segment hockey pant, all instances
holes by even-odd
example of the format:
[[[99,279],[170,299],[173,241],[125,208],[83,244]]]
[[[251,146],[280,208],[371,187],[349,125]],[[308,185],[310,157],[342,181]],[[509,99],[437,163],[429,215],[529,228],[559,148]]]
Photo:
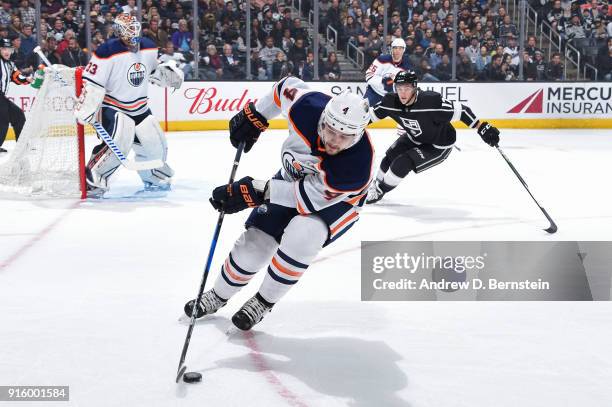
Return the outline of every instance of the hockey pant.
[[[0,93],[0,145],[1,147],[7,135],[9,124],[12,126],[15,133],[16,140],[18,140],[25,123],[25,116],[22,110],[14,103],[3,94]]]
[[[410,172],[420,173],[441,163],[450,155],[453,145],[440,147],[429,144],[417,144],[405,136],[401,136],[395,141],[387,151],[381,162],[379,171],[377,175],[377,179],[390,186],[397,186],[401,180]]]

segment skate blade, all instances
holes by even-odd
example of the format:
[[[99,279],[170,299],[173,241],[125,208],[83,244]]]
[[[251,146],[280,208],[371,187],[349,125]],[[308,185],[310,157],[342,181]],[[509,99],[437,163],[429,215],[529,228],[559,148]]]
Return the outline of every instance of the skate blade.
[[[238,332],[240,332],[240,330],[232,323],[230,323],[230,326],[226,329],[225,334],[228,336],[232,336]]]

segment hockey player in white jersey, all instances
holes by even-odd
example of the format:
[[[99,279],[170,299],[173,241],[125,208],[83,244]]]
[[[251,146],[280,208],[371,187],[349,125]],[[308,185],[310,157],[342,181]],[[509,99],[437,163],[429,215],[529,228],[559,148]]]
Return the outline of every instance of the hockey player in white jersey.
[[[410,68],[408,59],[404,57],[406,46],[405,40],[396,37],[391,44],[391,54],[384,54],[377,57],[372,63],[366,72],[365,77],[367,85],[366,91],[364,97],[368,99],[370,106],[373,106],[380,102],[385,94],[393,91],[393,81],[396,74],[401,71],[407,70]]]
[[[282,113],[288,120],[289,134],[280,151],[282,167],[270,180],[255,180],[250,177],[245,177],[231,184],[220,186],[213,191],[211,202],[216,209],[230,214],[255,206],[246,223],[247,230],[240,236],[223,265],[213,288],[205,293],[196,310],[198,318],[215,312],[252,279],[256,272],[267,266],[267,273],[256,295],[249,300],[232,316],[232,321],[239,329],[247,330],[260,321],[302,276],[322,248],[339,238],[358,220],[372,176],[374,157],[374,150],[365,128],[369,121],[369,107],[367,101],[352,93],[344,93],[331,97],[323,93],[310,90],[304,82],[290,76],[275,84],[271,92],[258,100],[256,104],[250,103],[230,120],[230,138],[235,147],[245,141],[245,152],[249,151],[260,135],[268,126],[268,120]],[[195,300],[185,304],[185,313],[191,316]]]
[[[117,37],[107,41],[96,50],[83,72],[84,86],[83,91],[75,110],[75,116],[81,124],[94,122],[99,111],[102,125],[125,156],[133,149],[136,161],[143,161],[160,159],[165,163],[162,167],[138,172],[147,189],[169,189],[174,172],[166,162],[167,155],[167,145],[164,133],[148,107],[148,89],[149,81],[162,87],[179,88],[183,81],[183,74],[174,61],[162,64],[157,61],[158,48],[150,39],[140,37],[141,26],[134,16],[127,14],[120,14],[114,21],[113,27]],[[100,197],[108,188],[108,180],[121,164],[104,142],[94,148],[86,169],[88,197]]]

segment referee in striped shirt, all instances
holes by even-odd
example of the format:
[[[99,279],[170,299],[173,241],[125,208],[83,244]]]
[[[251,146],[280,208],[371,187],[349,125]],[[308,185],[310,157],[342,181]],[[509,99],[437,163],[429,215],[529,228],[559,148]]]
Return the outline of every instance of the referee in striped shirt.
[[[13,128],[17,140],[25,123],[25,115],[21,109],[6,97],[10,82],[22,85],[32,82],[32,78],[26,77],[18,70],[10,59],[13,52],[13,45],[9,39],[0,39],[0,154],[7,151],[1,147],[7,135],[9,123]]]

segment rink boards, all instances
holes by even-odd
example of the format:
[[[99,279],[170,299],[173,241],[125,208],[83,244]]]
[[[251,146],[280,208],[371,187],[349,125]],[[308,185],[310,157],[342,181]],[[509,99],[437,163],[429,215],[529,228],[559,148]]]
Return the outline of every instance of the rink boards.
[[[468,105],[480,118],[488,120],[501,128],[612,128],[612,88],[608,82],[531,82],[519,83],[421,82],[420,89],[438,91],[447,99]],[[274,82],[212,82],[195,81],[184,83],[180,90],[174,91],[151,86],[149,106],[166,131],[220,130],[227,129],[229,119],[246,104],[255,100],[271,90]],[[362,96],[365,92],[365,84],[360,82],[310,82],[313,89],[336,95],[347,88]],[[9,97],[28,114],[37,92],[28,86],[11,87]],[[396,125],[389,119],[371,125],[375,128],[392,128]],[[287,124],[283,119],[271,120],[271,128],[286,128]]]

